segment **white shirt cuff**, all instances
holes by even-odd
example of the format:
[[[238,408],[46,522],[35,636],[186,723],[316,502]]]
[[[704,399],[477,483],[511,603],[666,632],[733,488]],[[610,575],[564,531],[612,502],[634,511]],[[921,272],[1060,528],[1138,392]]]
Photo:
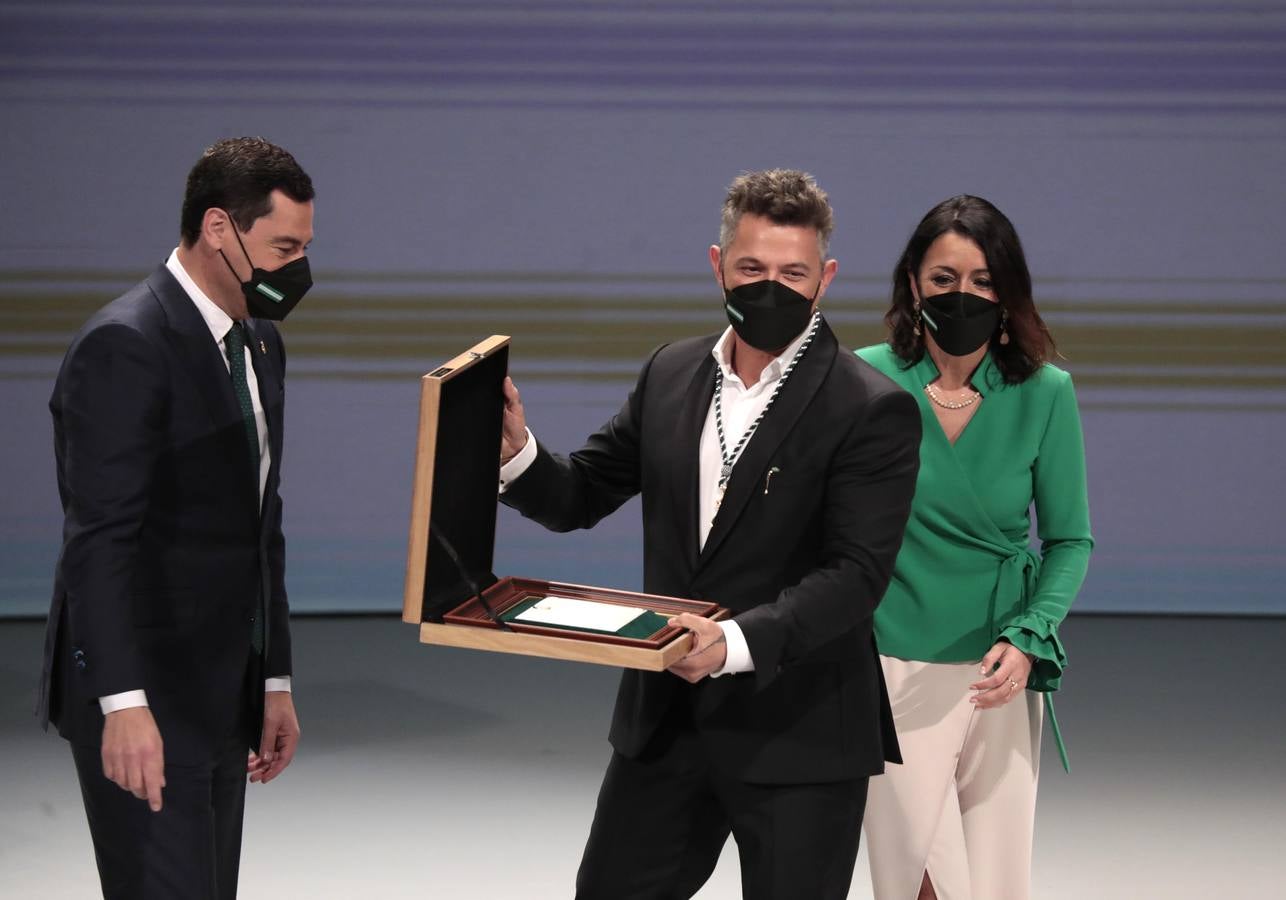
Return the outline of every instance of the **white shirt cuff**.
[[[103,715],[129,708],[148,707],[146,695],[144,690],[140,689],[106,696],[99,698],[100,709]],[[265,692],[291,692],[291,676],[285,676],[265,679]]]
[[[512,459],[500,466],[499,481],[499,493],[504,493],[510,483],[522,475],[530,466],[535,459],[537,454],[536,443],[529,427],[526,431],[527,441],[523,448]]]
[[[104,716],[110,713],[119,711],[124,709],[148,706],[145,691],[138,689],[105,696],[99,699],[100,708]]]
[[[725,663],[721,668],[710,674],[712,678],[728,674],[733,674],[754,671],[754,664],[744,635],[738,624],[733,620],[726,620],[718,623],[723,631],[727,647]]]

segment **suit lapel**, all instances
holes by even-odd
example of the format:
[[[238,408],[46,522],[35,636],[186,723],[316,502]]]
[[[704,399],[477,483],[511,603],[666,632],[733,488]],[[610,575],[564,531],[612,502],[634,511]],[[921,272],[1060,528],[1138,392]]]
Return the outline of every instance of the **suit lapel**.
[[[680,511],[680,539],[689,572],[695,569],[699,550],[698,527],[699,507],[700,441],[713,394],[715,366],[714,358],[707,347],[684,394],[676,423],[673,444],[674,477],[670,480],[674,508]]]
[[[208,326],[193,302],[167,268],[163,265],[148,278],[149,286],[163,307],[167,319],[169,340],[187,366],[192,379],[205,401],[212,421],[219,432],[228,435],[226,452],[229,459],[236,459],[238,451],[244,459],[247,454],[244,434],[242,430],[240,406],[236,398],[226,361]],[[251,510],[256,507],[258,475],[256,470],[252,483]]]
[[[166,268],[162,266],[148,278],[148,284],[164,309],[169,329],[169,338],[189,367],[194,382],[204,397],[213,421],[221,426],[240,417],[239,408],[225,361],[205,321],[191,299]]]
[[[822,385],[833,364],[838,346],[833,334],[823,320],[813,344],[801,359],[735,464],[725,494],[697,563],[698,568],[704,566],[717,551],[736,523],[753,494],[764,483],[769,462]]]
[[[269,441],[270,465],[267,484],[272,485],[277,474],[281,453],[282,431],[282,409],[277,400],[281,392],[282,374],[278,371],[276,362],[269,354],[263,331],[273,326],[247,318],[246,323],[250,334],[249,349],[258,385],[261,402],[264,408]],[[271,492],[265,488],[263,500],[266,501]],[[256,471],[256,489],[258,484]]]

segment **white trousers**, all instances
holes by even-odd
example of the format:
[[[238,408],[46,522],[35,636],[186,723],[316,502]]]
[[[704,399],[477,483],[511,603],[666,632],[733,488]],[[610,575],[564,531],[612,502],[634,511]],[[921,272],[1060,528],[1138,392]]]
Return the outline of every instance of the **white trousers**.
[[[981,678],[979,663],[932,663],[881,656],[904,764],[887,766],[885,774],[871,779],[864,824],[875,900],[914,900],[926,871],[940,900],[1029,900],[1031,856],[1043,708],[1040,695],[1027,690],[1000,708],[980,710],[971,705],[969,685]]]

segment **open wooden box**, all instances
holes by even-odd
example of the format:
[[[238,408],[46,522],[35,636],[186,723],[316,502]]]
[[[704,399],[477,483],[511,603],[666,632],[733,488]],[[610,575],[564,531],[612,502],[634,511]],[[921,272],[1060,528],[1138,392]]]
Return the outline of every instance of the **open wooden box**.
[[[691,647],[691,633],[666,621],[642,638],[500,620],[535,598],[551,596],[642,608],[667,619],[684,611],[718,620],[727,614],[715,603],[517,577],[496,578],[493,566],[497,512],[498,462],[504,404],[502,388],[507,372],[509,337],[493,336],[423,377],[414,479],[403,621],[420,626],[420,640],[425,643],[660,671],[681,659]]]

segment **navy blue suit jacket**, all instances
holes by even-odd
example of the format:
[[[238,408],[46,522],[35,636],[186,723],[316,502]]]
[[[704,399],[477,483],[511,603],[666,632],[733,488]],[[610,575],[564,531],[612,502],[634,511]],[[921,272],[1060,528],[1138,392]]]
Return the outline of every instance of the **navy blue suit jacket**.
[[[250,350],[268,425],[271,465],[262,502],[228,368],[199,310],[163,265],[146,280],[96,313],[77,334],[66,353],[50,400],[59,491],[65,518],[46,637],[37,714],[71,741],[94,745],[102,739],[98,697],[143,688],[165,743],[167,763],[199,759],[243,724],[262,700],[262,678],[291,674],[279,476],[282,453],[285,352],[273,324],[248,319]],[[257,614],[261,594],[268,598],[269,622],[263,668],[251,656],[252,617]]]

